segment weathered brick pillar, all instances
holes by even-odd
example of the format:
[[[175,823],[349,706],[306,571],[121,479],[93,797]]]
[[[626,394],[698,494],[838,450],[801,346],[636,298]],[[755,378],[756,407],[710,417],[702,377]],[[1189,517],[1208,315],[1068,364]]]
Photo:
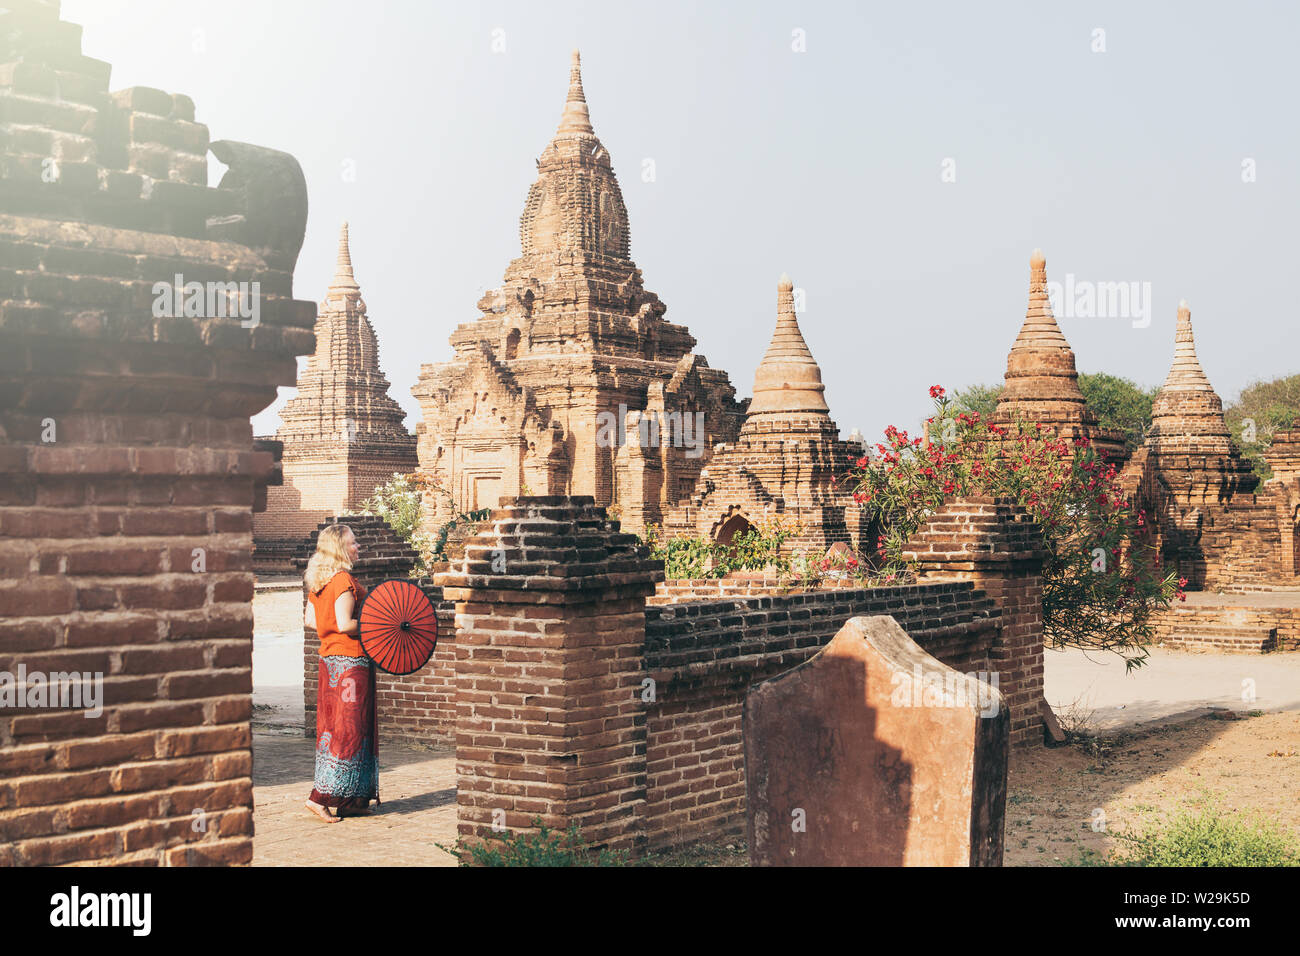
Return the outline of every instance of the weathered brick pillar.
[[[903,557],[915,563],[919,575],[926,579],[969,580],[991,597],[1001,610],[1001,629],[989,652],[990,669],[998,674],[999,688],[1011,713],[1011,746],[1042,742],[1040,725],[1043,688],[1042,568],[1047,552],[1040,528],[1013,498],[971,497],[951,501],[938,510],[910,541]]]
[[[488,527],[466,543],[465,556],[433,579],[456,604],[457,764],[460,835],[468,839],[528,827],[535,816],[558,828],[577,823],[588,843],[637,850],[644,841],[646,732],[644,694],[645,599],[663,577],[662,568],[633,535],[622,533],[590,496],[503,498]]]
[[[239,143],[210,142],[189,98],[141,86],[109,94],[109,64],[80,54],[80,28],[60,20],[57,1],[6,0],[0,49],[0,866],[101,862],[163,865],[248,862],[252,855],[251,661],[253,576],[250,567],[252,513],[274,471],[273,454],[254,449],[250,419],[294,381],[295,357],[312,349],[315,305],[292,299],[292,274],[306,222],[306,183],[293,157]],[[229,166],[220,188],[207,188],[208,148]]]

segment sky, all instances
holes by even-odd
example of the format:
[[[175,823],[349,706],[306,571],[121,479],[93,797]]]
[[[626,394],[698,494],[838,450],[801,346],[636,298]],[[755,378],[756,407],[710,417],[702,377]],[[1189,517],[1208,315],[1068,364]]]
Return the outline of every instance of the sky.
[[[518,222],[540,153],[555,133],[566,93],[570,50],[579,47],[592,123],[611,156],[630,215],[632,255],[672,321],[689,327],[711,367],[726,369],[743,397],[775,324],[777,278],[786,271],[803,294],[800,321],[840,429],[874,438],[889,424],[912,428],[929,410],[928,386],[999,382],[1026,309],[1031,251],[1044,250],[1049,278],[1074,292],[1120,282],[1136,296],[1118,317],[1074,297],[1057,314],[1082,372],[1104,371],[1157,386],[1170,368],[1178,300],[1189,300],[1201,364],[1225,402],[1252,382],[1300,372],[1294,275],[1300,202],[1300,125],[1295,122],[1300,4],[1085,3],[457,2],[421,0],[63,0],[63,18],[84,25],[83,52],[113,64],[112,89],[144,84],[191,96],[212,136],[286,150],[301,162],[311,210],[295,277],[296,297],[320,302],[333,273],[339,223],[349,220],[354,268],[380,341],[380,361],[413,429],[420,412],[410,392],[422,364],[450,358],[449,332],[480,314],[474,305],[519,252]],[[291,388],[281,388],[277,404],[253,419],[256,434],[272,434]],[[210,156],[210,182],[218,183],[223,166]]]

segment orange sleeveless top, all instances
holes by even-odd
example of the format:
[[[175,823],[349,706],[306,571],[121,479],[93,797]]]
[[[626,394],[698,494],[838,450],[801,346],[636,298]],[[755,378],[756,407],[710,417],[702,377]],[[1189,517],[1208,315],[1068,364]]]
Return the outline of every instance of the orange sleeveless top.
[[[367,592],[349,572],[340,570],[320,590],[309,594],[314,610],[317,631],[321,642],[320,656],[337,656],[360,657],[365,655],[360,640],[351,635],[340,633],[335,612],[335,600],[346,591],[352,591],[356,602],[353,614],[354,620],[362,601]]]

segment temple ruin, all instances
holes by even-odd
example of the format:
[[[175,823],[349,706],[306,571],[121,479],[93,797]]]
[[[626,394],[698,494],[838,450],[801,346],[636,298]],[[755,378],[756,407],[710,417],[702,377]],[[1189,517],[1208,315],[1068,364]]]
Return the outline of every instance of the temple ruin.
[[[1031,280],[1026,318],[1008,356],[1004,383],[992,421],[1004,425],[1018,420],[1045,425],[1060,437],[1073,442],[1082,438],[1090,442],[1111,461],[1119,463],[1128,457],[1122,433],[1101,427],[1079,388],[1075,357],[1052,312],[1048,292],[1045,255],[1036,249],[1031,258]]]
[[[339,235],[336,274],[320,304],[315,325],[316,348],[297,380],[298,392],[284,407],[274,440],[282,445],[283,484],[269,488],[266,510],[254,518],[255,567],[260,572],[295,572],[291,561],[300,543],[328,515],[356,513],[377,487],[397,475],[416,471],[416,438],[404,426],[405,411],[388,394],[390,385],[379,365],[377,337],[353,270],[348,227],[344,222]]]
[[[854,503],[848,479],[853,460],[864,453],[861,444],[841,440],[825,399],[821,372],[802,335],[795,312],[793,283],[783,274],[778,287],[777,322],[773,337],[755,373],[753,395],[736,442],[720,444],[698,480],[692,495],[663,518],[665,533],[703,537],[723,543],[775,516],[794,522],[799,531],[788,546],[809,554],[823,554],[838,541],[858,547],[860,508]],[[639,451],[629,442],[630,453]]]
[[[993,420],[1004,424],[1016,420],[1042,424],[1070,441],[1088,440],[1120,469],[1120,480],[1134,512],[1143,513],[1165,567],[1176,569],[1194,599],[1161,615],[1156,627],[1160,638],[1181,646],[1260,651],[1280,647],[1300,647],[1300,608],[1279,597],[1274,607],[1234,600],[1227,595],[1251,592],[1286,592],[1300,590],[1297,540],[1300,533],[1300,474],[1295,431],[1279,433],[1267,455],[1275,476],[1263,485],[1240,453],[1225,423],[1222,399],[1216,394],[1196,355],[1189,305],[1179,305],[1172,366],[1154,401],[1152,422],[1141,446],[1129,453],[1119,431],[1101,428],[1078,387],[1074,355],[1052,313],[1047,292],[1045,257],[1037,249],[1032,256],[1030,299],[1026,319],[1008,357],[1006,379]]]
[[[426,496],[427,529],[434,530],[458,512],[495,507],[500,497],[527,493],[591,495],[598,503],[616,508],[630,530],[660,521],[664,512],[690,494],[716,443],[735,441],[744,409],[726,375],[692,351],[696,341],[685,328],[664,320],[666,305],[644,287],[640,270],[630,256],[628,215],[609,154],[592,129],[576,51],[558,133],[538,158],[538,179],[531,187],[520,222],[521,254],[506,269],[503,285],[480,299],[481,318],[458,327],[449,339],[455,354],[451,361],[423,366],[413,393],[420,401],[423,420],[418,427],[420,468],[440,490]],[[619,456],[629,435],[653,430],[658,444]]]
[[[419,674],[381,678],[384,735],[428,746],[455,742],[459,833],[469,839],[548,823],[583,827],[586,839],[636,852],[745,833],[750,789],[855,761],[816,759],[835,740],[886,745],[872,752],[927,756],[922,773],[894,774],[881,806],[912,801],[877,862],[996,862],[1007,752],[1043,741],[1042,532],[1017,501],[958,497],[935,510],[904,548],[917,578],[878,588],[840,579],[805,589],[779,587],[761,576],[715,581],[664,581],[662,566],[630,531],[652,523],[724,540],[766,515],[791,515],[804,527],[803,548],[854,541],[856,514],[837,489],[856,444],[840,441],[785,278],[778,287],[778,318],[752,397],[739,402],[725,372],[709,368],[686,329],[666,321],[629,253],[627,215],[608,154],[594,135],[575,57],[559,132],[540,158],[521,222],[522,254],[452,337],[454,358],[424,367],[415,391],[425,414],[416,438],[388,394],[344,226],[337,272],[320,309],[293,297],[292,279],[306,229],[307,181],[291,155],[209,136],[188,97],[145,87],[109,92],[110,65],[82,54],[79,27],[62,21],[57,0],[5,0],[6,45],[0,51],[0,673],[76,676],[79,691],[96,688],[102,708],[31,697],[0,711],[0,864],[243,865],[253,858],[252,688],[255,529],[308,554],[312,529],[351,510],[391,473],[419,466],[440,483],[426,518],[435,527],[460,509],[495,509],[423,586],[446,629],[432,663]],[[1206,594],[1299,588],[1300,429],[1276,435],[1262,486],[1245,467],[1195,352],[1189,308],[1180,309],[1171,370],[1144,445],[1124,462],[1125,487],[1154,523],[1165,558]],[[745,707],[750,688],[813,660],[864,615],[889,615],[915,648],[895,634],[856,661],[997,676],[997,726],[901,704],[888,721],[862,712],[891,702],[881,685],[855,702],[863,667],[842,683],[824,680],[845,644],[803,673],[832,689],[805,694],[801,678],[751,712],[798,758],[782,777],[746,762]],[[1030,309],[1009,357],[998,419],[1034,420],[1120,456],[1123,441],[1099,426],[1079,391],[1073,355],[1047,302],[1045,259],[1031,262]],[[1171,642],[1237,648],[1300,648],[1300,607],[1235,603],[1233,593],[1172,611],[1165,622]],[[417,557],[378,517],[354,520],[364,556],[356,568],[366,584],[411,573]],[[250,420],[295,381],[297,356],[313,353],[275,440],[254,440]],[[857,832],[838,785],[834,833]],[[207,187],[207,151],[229,166],[218,188]],[[309,704],[316,652],[309,634],[303,653]],[[851,735],[818,734],[857,720]]]

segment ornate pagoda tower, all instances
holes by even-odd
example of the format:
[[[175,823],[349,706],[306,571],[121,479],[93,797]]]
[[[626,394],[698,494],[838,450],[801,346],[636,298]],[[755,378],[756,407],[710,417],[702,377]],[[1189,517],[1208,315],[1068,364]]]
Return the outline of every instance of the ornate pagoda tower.
[[[628,214],[609,154],[593,130],[582,84],[579,55],[573,53],[568,91],[557,133],[537,160],[538,178],[529,191],[520,222],[521,253],[505,270],[504,284],[479,300],[480,317],[458,327],[451,336],[452,360],[423,366],[413,393],[421,403],[423,422],[418,426],[420,467],[440,489],[425,498],[425,527],[434,530],[460,511],[493,507],[503,494],[592,494],[598,504],[617,506],[634,531],[689,492],[716,442],[734,439],[743,410],[726,375],[692,352],[695,340],[684,327],[664,320],[666,306],[644,286],[641,271],[630,257]],[[615,461],[641,416],[699,423],[686,445],[668,440],[638,450],[632,467],[619,470]]]
[[[1120,431],[1101,428],[1079,388],[1075,357],[1052,312],[1048,295],[1045,258],[1041,250],[1035,250],[1031,258],[1031,281],[1026,318],[1008,356],[1004,385],[993,420],[1004,425],[1022,417],[1027,422],[1050,426],[1056,434],[1071,441],[1086,438],[1118,465],[1128,457],[1123,435]]]
[[[778,284],[776,328],[755,374],[753,396],[736,442],[720,446],[697,483],[694,495],[665,519],[665,529],[673,533],[703,536],[725,544],[766,517],[798,522],[801,531],[787,546],[792,550],[821,554],[838,541],[857,547],[859,509],[844,481],[853,460],[863,454],[861,443],[839,440],[839,428],[829,415],[821,372],[804,339],[794,309],[793,284],[784,274]]]
[[[1183,300],[1178,309],[1173,362],[1169,374],[1153,402],[1152,421],[1145,443],[1154,480],[1152,508],[1162,535],[1162,547],[1167,560],[1177,565],[1193,589],[1223,583],[1226,574],[1247,572],[1272,550],[1272,543],[1263,539],[1276,536],[1276,527],[1269,528],[1270,515],[1257,513],[1255,491],[1260,481],[1234,444],[1225,422],[1222,401],[1207,378],[1196,353],[1189,305]]]
[[[411,473],[417,468],[416,439],[403,425],[405,413],[388,393],[390,385],[379,365],[377,338],[355,277],[350,254],[348,226],[345,222],[340,231],[336,274],[320,304],[315,325],[316,349],[298,378],[298,394],[285,405],[275,439],[283,443],[283,485],[269,487],[267,510],[254,516],[255,554],[264,570],[291,557],[293,549],[327,517],[353,512],[395,473]]]

